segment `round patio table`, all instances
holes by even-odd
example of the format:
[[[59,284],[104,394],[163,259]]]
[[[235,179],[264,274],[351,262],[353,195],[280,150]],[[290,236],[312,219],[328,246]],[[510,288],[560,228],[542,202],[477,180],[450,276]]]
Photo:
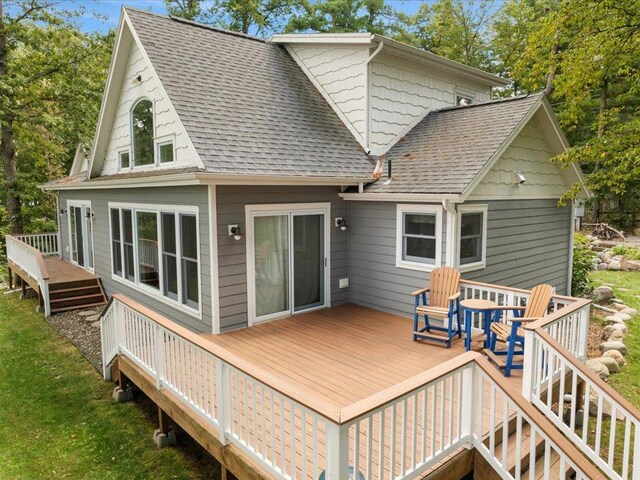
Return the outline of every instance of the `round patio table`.
[[[499,315],[500,311],[498,309],[499,305],[493,301],[481,299],[469,299],[460,301],[460,307],[464,310],[465,316],[465,347],[468,352],[471,348],[471,343],[472,313],[478,313],[482,314],[483,323],[484,323],[483,327],[485,334],[484,346],[487,348],[489,344],[489,330],[493,313],[494,316]]]

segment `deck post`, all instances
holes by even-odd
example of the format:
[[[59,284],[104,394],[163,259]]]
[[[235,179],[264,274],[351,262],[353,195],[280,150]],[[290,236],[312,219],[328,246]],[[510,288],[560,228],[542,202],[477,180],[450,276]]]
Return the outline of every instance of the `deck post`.
[[[22,288],[21,297],[22,299],[26,298],[27,292],[26,285],[27,285],[24,279],[21,278],[21,290]]]
[[[49,317],[51,315],[51,311],[49,295],[49,285],[47,280],[44,280],[42,285],[40,289],[41,296],[44,309],[44,313],[45,317]]]
[[[215,381],[217,401],[217,417],[219,425],[219,430],[220,442],[224,445],[228,444],[227,435],[230,431],[231,413],[231,384],[230,369],[227,363],[216,357],[214,357],[216,364],[216,377]]]
[[[476,395],[477,393],[476,383],[477,371],[475,364],[470,364],[462,373],[462,388],[460,402],[461,400],[461,436],[467,448],[473,448],[473,440],[475,420],[475,410],[477,403]]]
[[[522,387],[522,395],[530,402],[532,398],[534,385],[533,385],[535,374],[536,352],[537,344],[534,330],[525,330],[525,334],[523,366]]]
[[[8,267],[8,276],[9,290],[13,290],[13,273],[10,267]]]
[[[349,425],[341,425],[327,421],[326,428],[327,454],[325,480],[342,480],[349,479]],[[358,478],[357,473],[354,472],[354,479]]]

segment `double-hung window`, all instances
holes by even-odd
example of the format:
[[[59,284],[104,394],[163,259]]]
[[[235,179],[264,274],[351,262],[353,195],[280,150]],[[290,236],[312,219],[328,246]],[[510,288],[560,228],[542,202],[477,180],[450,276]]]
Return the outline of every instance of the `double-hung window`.
[[[442,231],[442,207],[430,205],[397,205],[396,240],[396,263],[397,267],[421,270],[430,270],[441,265]]]
[[[112,259],[113,277],[128,281],[138,286],[141,291],[160,297],[171,304],[184,306],[192,313],[200,314],[200,283],[198,211],[196,207],[180,207],[143,205],[137,206],[110,204]]]
[[[487,205],[475,204],[463,205],[458,207],[458,241],[459,263],[461,270],[466,271],[484,268],[486,264],[487,211]]]

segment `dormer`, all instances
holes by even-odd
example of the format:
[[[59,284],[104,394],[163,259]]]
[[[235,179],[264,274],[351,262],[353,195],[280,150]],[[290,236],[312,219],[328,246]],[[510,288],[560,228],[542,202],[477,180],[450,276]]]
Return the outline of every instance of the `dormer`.
[[[381,36],[367,33],[346,33],[342,34],[297,34],[275,35],[270,40],[283,45],[323,95],[361,145],[374,156],[384,154],[401,138],[431,111],[453,106],[489,101],[492,97],[492,87],[507,85],[507,80],[420,49],[415,48]]]

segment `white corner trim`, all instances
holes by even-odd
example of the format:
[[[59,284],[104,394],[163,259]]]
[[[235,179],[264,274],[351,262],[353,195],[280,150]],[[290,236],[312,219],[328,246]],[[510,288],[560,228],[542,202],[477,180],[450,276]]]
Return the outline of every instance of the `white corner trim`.
[[[575,215],[576,207],[575,202],[571,202],[570,209],[571,207],[571,219],[569,244],[568,265],[568,271],[567,290],[566,294],[570,296],[572,293],[572,286],[573,264],[573,252],[575,236]]]
[[[404,204],[397,204],[396,209],[396,267],[401,268],[428,272],[442,265],[442,206],[436,205]],[[435,237],[436,247],[434,264],[421,263],[403,259],[403,250],[404,225],[403,219],[405,213],[430,214],[436,216],[435,225]]]
[[[215,185],[208,186],[209,215],[208,219],[209,223],[210,263],[211,292],[212,314],[212,333],[217,334],[221,332],[219,296],[219,276],[218,253],[218,241],[217,212],[217,194]]]
[[[486,255],[487,243],[488,221],[488,204],[463,204],[458,206],[457,213],[457,227],[455,240],[456,262],[461,273],[479,270],[486,268]],[[460,262],[461,224],[461,218],[464,213],[483,213],[482,238],[482,246],[481,261],[463,265]]]
[[[331,97],[317,80],[297,54],[289,45],[285,45],[286,50],[309,79],[347,128],[365,151],[367,151],[367,147],[366,142],[347,118],[344,113],[340,110]]]
[[[443,200],[442,202],[443,208],[446,213],[446,221],[447,227],[446,231],[445,254],[445,265],[450,267],[457,268],[458,264],[457,259],[457,244],[456,240],[457,224],[457,220],[458,218],[455,206],[452,201]]]

